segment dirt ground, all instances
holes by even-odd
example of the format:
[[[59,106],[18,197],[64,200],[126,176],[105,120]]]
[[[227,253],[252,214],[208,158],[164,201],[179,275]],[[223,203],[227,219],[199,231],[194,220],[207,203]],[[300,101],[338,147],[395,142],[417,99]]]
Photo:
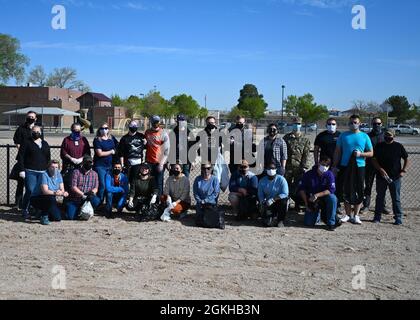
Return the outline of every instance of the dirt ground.
[[[263,229],[258,222],[238,222],[228,217],[226,231],[195,228],[192,215],[181,221],[140,223],[128,214],[114,220],[97,217],[88,222],[61,222],[45,227],[36,222],[24,223],[16,211],[0,207],[0,299],[230,299],[420,299],[420,243],[419,239],[420,217],[419,212],[408,212],[404,226],[398,227],[392,226],[392,216],[385,216],[385,222],[377,226],[367,221],[372,218],[372,213],[361,216],[366,222],[361,226],[345,225],[333,232],[328,232],[322,226],[312,229],[302,227],[303,216],[291,213],[288,219],[288,227],[281,229]],[[358,265],[364,266],[366,271],[366,289],[354,290],[352,268]],[[54,290],[52,284],[56,282],[53,268],[56,264],[64,267],[66,290]]]

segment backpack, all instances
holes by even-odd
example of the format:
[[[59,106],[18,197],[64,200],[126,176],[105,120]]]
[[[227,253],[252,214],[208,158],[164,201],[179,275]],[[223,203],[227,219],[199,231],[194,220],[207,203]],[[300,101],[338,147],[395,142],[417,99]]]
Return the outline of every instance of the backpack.
[[[197,215],[196,220],[196,225],[200,227],[207,228],[215,228],[224,229],[225,221],[225,213],[216,206],[210,205],[209,206],[205,206],[203,209],[203,214],[201,215]]]

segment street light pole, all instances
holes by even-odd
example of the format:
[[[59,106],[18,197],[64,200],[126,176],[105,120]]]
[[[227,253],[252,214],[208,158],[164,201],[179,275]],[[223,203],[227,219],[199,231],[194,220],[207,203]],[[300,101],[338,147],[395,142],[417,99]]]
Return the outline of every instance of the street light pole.
[[[282,122],[284,122],[284,95],[285,85],[282,85]]]

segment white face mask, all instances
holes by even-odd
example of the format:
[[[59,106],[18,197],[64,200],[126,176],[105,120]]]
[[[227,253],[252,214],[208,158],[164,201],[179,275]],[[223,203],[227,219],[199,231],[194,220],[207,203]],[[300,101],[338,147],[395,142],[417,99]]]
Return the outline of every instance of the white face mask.
[[[326,173],[329,169],[329,167],[327,166],[319,165],[319,170],[322,174]]]
[[[335,133],[337,130],[337,126],[335,125],[327,125],[327,128],[328,132],[333,133]]]
[[[277,174],[277,170],[275,169],[269,169],[268,171],[267,169],[267,174],[269,177],[273,177]]]

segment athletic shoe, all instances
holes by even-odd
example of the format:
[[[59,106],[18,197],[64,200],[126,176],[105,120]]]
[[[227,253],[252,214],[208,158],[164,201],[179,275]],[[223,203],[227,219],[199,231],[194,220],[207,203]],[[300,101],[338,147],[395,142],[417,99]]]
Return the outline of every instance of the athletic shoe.
[[[371,221],[374,223],[380,223],[381,221],[381,217],[376,215],[375,215],[373,220]]]
[[[350,217],[347,215],[346,215],[342,217],[340,221],[343,223],[346,223],[350,221]]]
[[[357,216],[359,215],[355,216],[352,222],[355,224],[360,225],[362,224],[362,222],[359,216]]]
[[[335,231],[336,227],[337,226],[333,226],[329,225],[327,227],[327,231]]]
[[[398,226],[403,224],[401,220],[402,219],[396,219],[394,223],[394,225]]]
[[[48,216],[41,216],[40,221],[42,225],[50,225],[50,222]]]
[[[27,210],[23,210],[22,212],[22,216],[24,220],[30,220],[31,217],[29,211]]]
[[[285,226],[283,221],[282,221],[278,222],[278,223],[277,227],[280,228],[284,228]]]

